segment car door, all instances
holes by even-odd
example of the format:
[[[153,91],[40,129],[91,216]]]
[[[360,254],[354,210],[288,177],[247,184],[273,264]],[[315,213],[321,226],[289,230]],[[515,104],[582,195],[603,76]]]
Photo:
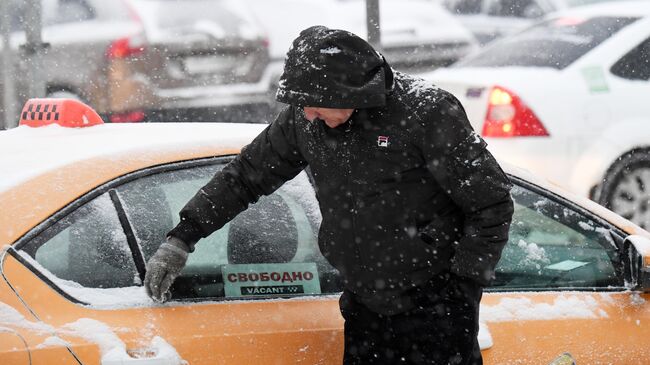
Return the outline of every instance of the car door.
[[[621,246],[625,234],[605,221],[581,209],[569,202],[522,181],[514,180],[517,184],[511,192],[515,203],[515,211],[509,239],[496,270],[496,278],[482,301],[480,318],[485,361],[490,364],[547,364],[562,353],[569,353],[578,364],[638,364],[650,355],[650,350],[645,342],[650,332],[645,324],[650,318],[650,308],[647,303],[648,295],[626,290],[626,279]]]
[[[164,239],[166,233],[178,220],[177,213],[187,200],[223,166],[223,159],[196,162],[157,167],[128,176],[102,187],[79,200],[20,242],[4,264],[8,281],[17,287],[22,299],[38,317],[47,322],[60,337],[72,342],[78,337],[99,348],[99,353],[72,349],[84,364],[126,364],[137,359],[148,358],[151,364],[235,364],[300,362],[314,364],[340,363],[342,354],[341,321],[337,303],[340,286],[337,273],[320,255],[316,246],[316,230],[320,217],[314,193],[304,173],[270,196],[263,198],[220,230],[198,244],[181,276],[172,288],[173,300],[164,304],[153,303],[146,295],[142,286],[144,264]]]

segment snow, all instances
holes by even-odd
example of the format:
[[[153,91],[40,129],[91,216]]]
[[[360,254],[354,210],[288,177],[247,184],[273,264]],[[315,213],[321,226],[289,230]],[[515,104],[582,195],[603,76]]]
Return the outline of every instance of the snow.
[[[479,326],[478,340],[481,351],[482,350],[487,349],[493,346],[493,340],[490,332],[486,323],[480,321]]]
[[[40,344],[36,346],[36,349],[41,349],[51,347],[58,347],[69,346],[71,345],[67,342],[58,337],[52,336],[47,338],[46,339],[46,340]]]
[[[60,346],[68,346],[67,342],[55,335],[57,334],[82,338],[99,346],[102,357],[102,365],[116,365],[121,364],[125,361],[132,360],[132,356],[127,351],[126,346],[109,326],[97,320],[86,318],[81,318],[74,322],[66,324],[58,328],[43,323],[30,321],[9,305],[0,301],[0,326],[5,325],[33,330],[38,333],[53,334],[36,346],[37,349]],[[186,363],[178,354],[175,349],[160,337],[156,336],[151,341],[149,345],[142,349],[134,350],[133,357],[148,355],[146,360],[160,360],[154,364],[182,365]],[[148,364],[142,360],[141,364]]]
[[[102,365],[120,365],[127,364],[135,358],[139,359],[138,363],[143,365],[148,364],[182,365],[187,364],[179,355],[175,349],[159,336],[154,337],[147,347],[140,349],[127,351],[126,346],[119,338],[112,329],[105,324],[99,321],[87,318],[82,318],[74,322],[67,324],[62,327],[63,332],[79,337],[83,338],[98,345],[102,356],[101,361]]]
[[[520,297],[509,297],[501,299],[499,303],[493,306],[487,305],[481,305],[481,321],[490,322],[522,321],[529,320],[544,320],[588,318],[607,318],[608,314],[598,307],[598,301],[591,295],[583,297],[577,295],[561,294],[551,303],[536,303],[530,298],[522,296]]]
[[[0,326],[5,325],[9,325],[14,327],[18,327],[28,329],[37,332],[49,333],[53,332],[54,328],[50,326],[43,323],[31,321],[27,319],[20,313],[12,307],[0,301]]]
[[[330,48],[322,49],[321,48],[320,53],[323,54],[327,54],[331,55],[336,54],[341,52],[341,50],[339,48],[335,47],[328,47]]]
[[[122,152],[133,151],[154,150],[158,148],[171,148],[196,147],[212,144],[227,148],[239,148],[252,140],[265,126],[260,124],[180,123],[160,123],[158,124],[107,124],[84,128],[67,128],[56,125],[37,128],[22,126],[10,130],[0,131],[0,156],[11,156],[0,159],[0,170],[3,174],[0,184],[0,192],[36,176],[73,163],[101,156],[109,157]]]
[[[534,243],[528,243],[523,240],[519,240],[517,246],[522,249],[525,253],[525,257],[522,263],[523,265],[536,264],[539,268],[539,263],[543,263],[547,264],[551,261],[547,258],[545,248],[540,247]]]
[[[99,309],[117,309],[137,307],[150,306],[153,302],[146,294],[144,287],[140,286],[136,286],[119,288],[87,288],[73,281],[64,280],[57,277],[41,265],[29,255],[22,251],[17,251],[20,256],[32,265],[46,277],[70,295],[76,299],[89,304],[93,307]]]

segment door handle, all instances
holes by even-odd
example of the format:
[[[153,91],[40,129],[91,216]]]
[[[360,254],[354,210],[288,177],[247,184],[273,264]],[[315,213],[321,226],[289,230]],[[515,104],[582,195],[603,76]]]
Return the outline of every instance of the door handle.
[[[146,348],[142,349],[127,349],[126,352],[115,352],[114,355],[110,353],[102,358],[101,365],[187,365],[187,362],[181,359],[175,351],[157,351],[153,349]]]

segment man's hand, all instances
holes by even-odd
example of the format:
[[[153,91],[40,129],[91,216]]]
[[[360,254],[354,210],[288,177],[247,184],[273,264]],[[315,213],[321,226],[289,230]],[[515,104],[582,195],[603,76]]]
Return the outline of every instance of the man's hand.
[[[147,293],[153,300],[162,303],[169,298],[169,290],[173,282],[179,275],[186,263],[190,249],[187,244],[175,237],[168,237],[167,241],[163,243],[147,263],[144,285]]]

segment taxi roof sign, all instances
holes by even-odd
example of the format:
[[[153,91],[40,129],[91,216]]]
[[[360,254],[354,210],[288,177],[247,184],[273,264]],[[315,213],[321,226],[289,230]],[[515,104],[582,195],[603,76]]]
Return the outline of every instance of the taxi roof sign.
[[[22,110],[19,125],[25,125],[33,127],[39,127],[53,124],[57,124],[66,127],[86,127],[100,124],[104,124],[102,118],[90,107],[79,100],[71,99],[47,98],[34,98],[27,101]]]

